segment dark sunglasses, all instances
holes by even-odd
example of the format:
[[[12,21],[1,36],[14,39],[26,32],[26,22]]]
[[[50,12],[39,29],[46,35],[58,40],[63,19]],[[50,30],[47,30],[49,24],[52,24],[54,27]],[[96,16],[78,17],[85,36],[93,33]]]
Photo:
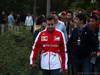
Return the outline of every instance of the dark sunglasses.
[[[53,26],[55,24],[48,24],[49,26]]]

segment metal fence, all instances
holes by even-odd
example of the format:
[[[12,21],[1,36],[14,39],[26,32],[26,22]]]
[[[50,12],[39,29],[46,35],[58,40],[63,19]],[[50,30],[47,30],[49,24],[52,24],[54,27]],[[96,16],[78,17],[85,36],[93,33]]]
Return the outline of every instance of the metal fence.
[[[22,28],[27,28],[23,25],[18,26],[16,25],[12,25],[4,24],[0,24],[0,35],[1,35],[10,30],[18,31]]]

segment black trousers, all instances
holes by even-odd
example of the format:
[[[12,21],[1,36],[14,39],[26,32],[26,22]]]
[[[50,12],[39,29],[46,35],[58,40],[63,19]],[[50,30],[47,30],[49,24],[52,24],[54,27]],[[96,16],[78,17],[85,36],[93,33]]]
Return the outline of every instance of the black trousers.
[[[60,69],[55,69],[57,70],[42,70],[42,72],[43,74],[41,75],[60,75]]]
[[[97,70],[97,74],[100,75],[100,55],[98,58],[97,56],[96,66]]]

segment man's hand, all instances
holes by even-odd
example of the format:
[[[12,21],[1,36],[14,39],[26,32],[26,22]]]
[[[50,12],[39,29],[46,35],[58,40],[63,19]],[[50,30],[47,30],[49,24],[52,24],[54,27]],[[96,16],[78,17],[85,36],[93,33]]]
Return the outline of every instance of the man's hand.
[[[36,67],[38,65],[36,64],[30,64],[31,67]]]

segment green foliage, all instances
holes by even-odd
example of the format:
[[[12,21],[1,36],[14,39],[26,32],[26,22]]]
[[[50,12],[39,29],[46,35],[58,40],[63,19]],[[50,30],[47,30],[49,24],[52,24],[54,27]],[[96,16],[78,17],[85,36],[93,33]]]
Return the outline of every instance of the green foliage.
[[[2,35],[0,35],[0,75],[29,75],[29,74],[31,70],[31,68],[29,66],[29,58],[32,48],[31,50],[32,43],[31,45],[32,37],[32,36],[30,32],[25,30],[26,29],[22,28],[18,31],[14,30],[9,30],[11,31],[6,32]],[[37,70],[33,69],[32,69],[33,72]]]
[[[79,8],[85,9],[88,8],[94,9],[93,8],[95,5],[95,9],[99,9],[100,5],[99,2],[100,4],[100,0],[96,0],[96,2],[94,6],[93,5],[91,2],[91,0],[51,0],[51,11],[58,11],[63,10],[69,8],[73,9],[76,8],[74,9]],[[11,10],[13,10],[15,12],[23,12],[21,13],[25,12],[23,13],[29,12],[33,13],[34,6],[34,2],[35,0],[0,0],[0,7],[1,11],[4,10],[8,12]],[[44,14],[46,14],[46,7],[47,5],[46,4],[47,0],[36,0],[36,10],[37,15]]]

